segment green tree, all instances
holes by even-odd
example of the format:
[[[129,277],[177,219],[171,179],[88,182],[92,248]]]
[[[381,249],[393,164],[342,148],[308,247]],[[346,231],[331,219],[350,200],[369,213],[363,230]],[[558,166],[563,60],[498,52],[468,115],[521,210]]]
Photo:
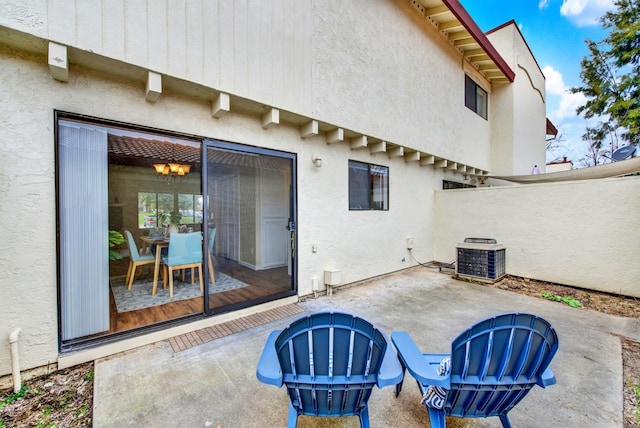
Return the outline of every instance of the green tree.
[[[638,144],[640,140],[640,0],[614,0],[615,10],[606,13],[601,19],[602,26],[609,31],[608,36],[599,43],[586,39],[589,55],[581,61],[581,78],[583,86],[571,88],[571,93],[583,93],[587,99],[586,104],[578,108],[576,112],[587,118],[599,118],[604,120],[588,130],[585,139],[599,149],[608,138],[612,148],[617,147],[618,138],[631,144]],[[619,129],[620,135],[616,135]]]

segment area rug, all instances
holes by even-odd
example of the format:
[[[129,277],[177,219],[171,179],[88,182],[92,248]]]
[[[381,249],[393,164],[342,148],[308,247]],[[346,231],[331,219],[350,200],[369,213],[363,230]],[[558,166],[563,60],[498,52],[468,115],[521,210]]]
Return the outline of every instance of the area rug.
[[[174,279],[174,284],[173,297],[169,298],[169,287],[162,289],[162,281],[158,280],[158,287],[156,295],[152,297],[153,279],[134,280],[131,290],[127,289],[124,279],[111,280],[111,287],[114,297],[118,313],[126,312],[151,307],[182,300],[190,299],[201,295],[198,280],[193,284]],[[248,284],[242,282],[223,273],[216,271],[215,274],[216,280],[216,284],[209,284],[209,294],[213,294],[246,287]]]

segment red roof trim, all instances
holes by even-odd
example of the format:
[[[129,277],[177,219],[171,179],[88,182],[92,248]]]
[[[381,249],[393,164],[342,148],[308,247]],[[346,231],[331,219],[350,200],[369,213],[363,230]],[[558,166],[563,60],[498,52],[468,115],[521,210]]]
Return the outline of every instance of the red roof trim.
[[[549,135],[557,136],[558,132],[558,131],[554,124],[547,118],[546,119],[546,134]]]
[[[466,10],[459,2],[458,0],[441,0],[466,29],[509,80],[511,82],[513,82],[515,78],[515,73],[508,65],[504,59],[500,55]]]

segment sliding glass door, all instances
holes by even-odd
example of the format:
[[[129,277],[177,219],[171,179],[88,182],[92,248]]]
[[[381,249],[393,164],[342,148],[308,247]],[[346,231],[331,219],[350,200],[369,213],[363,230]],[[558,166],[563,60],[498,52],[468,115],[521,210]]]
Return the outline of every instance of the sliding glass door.
[[[205,144],[204,191],[206,198],[205,210],[207,222],[206,253],[210,290],[205,302],[207,313],[219,313],[286,296],[295,294],[295,156],[292,154],[209,140]]]
[[[62,348],[196,316],[224,312],[295,294],[295,158],[292,154],[222,142],[203,140],[58,112],[57,129],[60,329]],[[185,258],[172,238],[182,233],[197,236],[196,251],[188,254],[196,268],[177,269],[169,278],[168,266]]]

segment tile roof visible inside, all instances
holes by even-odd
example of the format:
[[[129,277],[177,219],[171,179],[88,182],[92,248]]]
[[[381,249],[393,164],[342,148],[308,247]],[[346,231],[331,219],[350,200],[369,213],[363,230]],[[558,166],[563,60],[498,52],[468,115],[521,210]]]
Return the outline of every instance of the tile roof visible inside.
[[[108,141],[109,163],[133,166],[152,167],[154,163],[163,163],[173,161],[181,163],[187,163],[192,165],[192,171],[201,171],[201,149],[195,141],[193,146],[164,140],[109,134]],[[233,151],[212,149],[207,152],[208,161],[210,166],[214,164],[238,167],[256,168],[281,171],[287,171],[291,165],[291,160],[273,156],[239,153]]]
[[[108,150],[110,155],[129,157],[141,158],[150,160],[149,164],[160,162],[165,162],[174,160],[179,162],[196,164],[200,162],[200,149],[196,147],[185,145],[164,140],[151,140],[138,137],[132,137],[109,134],[108,139]]]

